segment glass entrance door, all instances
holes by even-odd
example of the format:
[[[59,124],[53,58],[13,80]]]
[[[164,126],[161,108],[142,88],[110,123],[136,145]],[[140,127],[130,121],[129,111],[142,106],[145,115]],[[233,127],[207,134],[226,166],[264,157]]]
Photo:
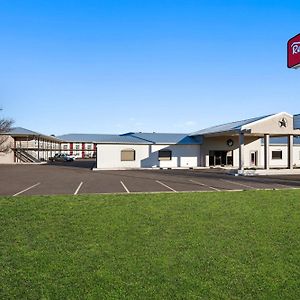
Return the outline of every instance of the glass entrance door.
[[[224,166],[233,165],[233,156],[232,151],[210,151],[209,154],[209,166]]]

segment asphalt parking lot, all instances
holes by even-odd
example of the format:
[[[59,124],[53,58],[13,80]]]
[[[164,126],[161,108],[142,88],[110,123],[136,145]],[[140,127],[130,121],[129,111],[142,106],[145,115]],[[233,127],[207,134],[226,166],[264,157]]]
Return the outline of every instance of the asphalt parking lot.
[[[21,195],[78,194],[105,193],[127,193],[150,192],[171,192],[173,193],[187,191],[213,191],[217,192],[224,191],[267,189],[291,189],[300,188],[300,176],[260,177],[250,177],[232,176],[220,169],[206,170],[134,170],[94,171],[90,170],[95,165],[95,160],[83,160],[69,163],[57,163],[45,165],[0,165],[0,195],[16,196]]]

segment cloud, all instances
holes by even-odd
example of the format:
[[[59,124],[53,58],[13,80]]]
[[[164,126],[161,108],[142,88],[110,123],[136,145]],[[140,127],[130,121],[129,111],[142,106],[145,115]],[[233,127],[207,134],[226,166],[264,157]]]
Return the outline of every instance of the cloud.
[[[184,125],[189,127],[194,126],[198,123],[197,122],[192,120],[188,120],[190,121],[186,121],[184,124]]]

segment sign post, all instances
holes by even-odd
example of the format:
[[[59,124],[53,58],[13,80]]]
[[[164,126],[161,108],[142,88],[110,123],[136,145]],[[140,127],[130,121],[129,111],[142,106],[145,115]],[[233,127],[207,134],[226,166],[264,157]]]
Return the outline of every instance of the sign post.
[[[297,69],[295,68],[300,68],[300,33],[289,40],[287,44],[287,67]]]

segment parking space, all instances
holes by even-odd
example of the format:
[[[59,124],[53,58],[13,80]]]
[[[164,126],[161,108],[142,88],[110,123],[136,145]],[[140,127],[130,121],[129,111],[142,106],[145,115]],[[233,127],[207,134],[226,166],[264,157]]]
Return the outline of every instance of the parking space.
[[[0,195],[8,195],[12,196],[27,195],[74,194],[72,195],[95,193],[125,193],[148,192],[170,192],[195,191],[212,191],[216,192],[225,191],[244,190],[267,189],[277,189],[300,188],[300,177],[295,176],[265,177],[247,177],[233,176],[228,174],[223,170],[152,170],[100,171],[90,171],[94,164],[94,160],[85,160],[72,163],[66,163],[46,165],[0,165]]]

